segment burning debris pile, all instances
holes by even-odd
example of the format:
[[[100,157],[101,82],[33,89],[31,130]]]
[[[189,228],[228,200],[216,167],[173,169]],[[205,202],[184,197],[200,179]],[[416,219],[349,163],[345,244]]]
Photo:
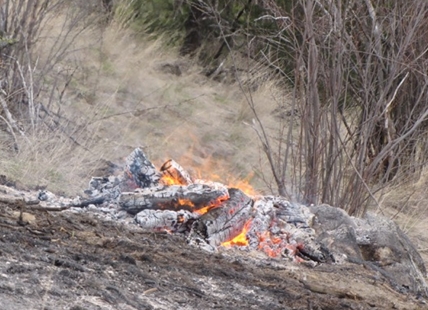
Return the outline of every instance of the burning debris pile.
[[[87,199],[60,197],[47,191],[33,192],[18,191],[8,187],[0,188],[7,195],[0,195],[0,202],[21,205],[20,223],[25,224],[24,215],[32,210],[71,212],[87,217],[98,217],[104,224],[113,221],[124,225],[128,231],[167,232],[176,235],[184,236],[189,244],[210,252],[221,251],[220,256],[255,258],[257,263],[284,266],[290,261],[302,263],[306,265],[323,267],[332,264],[355,264],[362,265],[376,274],[376,282],[387,283],[398,292],[428,296],[428,288],[425,282],[426,272],[423,260],[407,237],[393,221],[369,213],[363,218],[353,218],[340,209],[326,205],[306,206],[288,201],[281,197],[273,196],[256,196],[247,194],[242,190],[214,182],[194,179],[176,161],[168,160],[158,171],[141,150],[137,148],[128,156],[125,167],[114,175],[92,178],[86,191]],[[221,250],[228,248],[240,249],[239,253]]]
[[[210,252],[215,252],[223,248],[232,247],[250,252],[264,253],[269,257],[303,263],[313,266],[322,263],[357,263],[375,271],[397,291],[405,293],[411,292],[428,296],[428,289],[425,282],[426,270],[422,258],[405,235],[394,222],[371,214],[362,219],[350,217],[343,210],[326,205],[308,207],[290,202],[281,197],[273,196],[251,196],[236,188],[229,188],[223,184],[192,178],[186,170],[173,160],[168,160],[158,171],[139,147],[127,157],[126,166],[120,175],[100,178],[92,178],[89,189],[85,192],[90,198],[84,201],[74,202],[74,206],[91,210],[100,210],[118,219],[131,219],[145,230],[151,232],[181,233],[185,235],[189,244],[199,247]]]
[[[311,226],[314,216],[307,207],[291,203],[280,197],[269,196],[259,197],[250,197],[238,188],[231,188],[219,183],[194,179],[179,164],[169,159],[158,171],[138,147],[128,156],[123,174],[106,178],[93,178],[90,183],[90,189],[85,192],[91,196],[91,201],[107,203],[117,203],[121,209],[134,217],[136,222],[144,229],[150,231],[167,231],[173,233],[183,233],[187,235],[188,242],[211,252],[217,251],[218,247],[237,247],[248,250],[259,250],[271,257],[285,257],[295,261],[320,262],[337,261],[321,244],[314,243],[315,231]]]

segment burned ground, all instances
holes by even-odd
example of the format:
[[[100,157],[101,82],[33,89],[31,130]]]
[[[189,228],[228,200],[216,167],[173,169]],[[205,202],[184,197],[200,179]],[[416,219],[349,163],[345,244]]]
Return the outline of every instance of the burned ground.
[[[179,235],[144,233],[135,225],[126,225],[101,219],[89,212],[75,214],[68,211],[52,212],[31,209],[27,205],[24,216],[18,217],[23,205],[1,203],[0,208],[0,297],[3,309],[225,309],[423,309],[427,307],[423,299],[395,292],[379,273],[358,264],[343,264],[339,265],[323,264],[312,267],[276,259],[268,259],[260,253],[249,253],[236,250],[229,250],[211,254],[188,245],[183,237]]]

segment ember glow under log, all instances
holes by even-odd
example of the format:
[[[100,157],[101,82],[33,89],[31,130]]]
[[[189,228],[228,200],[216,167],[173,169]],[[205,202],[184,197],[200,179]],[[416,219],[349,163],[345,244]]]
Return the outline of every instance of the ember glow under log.
[[[247,235],[249,228],[250,227],[251,227],[252,220],[250,218],[245,224],[242,230],[239,234],[228,241],[221,243],[221,246],[225,247],[240,246],[248,246],[248,239]]]
[[[218,246],[227,241],[231,240],[241,233],[247,221],[252,218],[252,207],[253,201],[241,191],[238,189],[230,189],[229,194],[230,198],[224,202],[221,206],[206,213],[193,224],[193,233],[201,237],[210,245],[214,247]]]
[[[201,184],[192,184],[187,186],[177,185],[165,186],[161,188],[157,187],[145,188],[139,190],[131,193],[123,193],[120,198],[119,203],[121,207],[129,213],[134,215],[141,211],[146,209],[165,210],[185,210],[200,213],[205,213],[210,209],[218,206],[224,201],[228,199],[229,195],[226,188],[222,190]]]

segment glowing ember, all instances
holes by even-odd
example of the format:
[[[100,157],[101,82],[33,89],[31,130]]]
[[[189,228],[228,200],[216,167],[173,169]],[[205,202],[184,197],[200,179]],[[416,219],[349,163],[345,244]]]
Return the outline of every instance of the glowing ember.
[[[271,234],[268,230],[258,235],[259,241],[258,249],[263,251],[266,254],[271,257],[276,257],[281,256],[281,255],[286,249],[293,252],[294,255],[296,251],[295,246],[293,246],[289,244],[284,240]]]
[[[247,235],[246,235],[249,230],[251,226],[251,219],[245,223],[245,224],[240,234],[239,234],[231,240],[221,243],[221,246],[227,247],[234,246],[247,246],[248,244],[248,240]]]
[[[175,201],[173,201],[173,204],[176,209],[181,209],[184,207],[192,212],[197,214],[202,215],[208,212],[212,209],[218,207],[223,202],[228,199],[226,198],[228,197],[222,197],[224,198],[220,198],[208,206],[200,207],[197,208],[193,202],[189,199],[178,199]]]
[[[194,213],[196,213],[202,215],[206,213],[213,208],[215,207],[211,206],[206,206],[208,207],[204,207],[200,209],[194,211]]]
[[[177,206],[183,206],[194,207],[194,203],[191,200],[187,199],[178,199],[177,202]]]
[[[178,209],[180,209],[180,207],[195,208],[195,206],[193,202],[191,200],[187,199],[179,199],[175,202],[174,206]],[[205,206],[207,207],[198,208],[200,209],[190,210],[193,212],[202,215],[206,213],[215,206]]]

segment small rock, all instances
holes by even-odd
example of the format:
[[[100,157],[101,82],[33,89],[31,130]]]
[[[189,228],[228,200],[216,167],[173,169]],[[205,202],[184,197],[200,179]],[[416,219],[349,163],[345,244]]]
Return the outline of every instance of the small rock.
[[[22,212],[22,216],[21,221],[26,224],[32,224],[36,222],[36,217],[32,214],[26,212]],[[14,218],[19,219],[20,217],[21,212],[17,211],[15,211],[12,213]]]

